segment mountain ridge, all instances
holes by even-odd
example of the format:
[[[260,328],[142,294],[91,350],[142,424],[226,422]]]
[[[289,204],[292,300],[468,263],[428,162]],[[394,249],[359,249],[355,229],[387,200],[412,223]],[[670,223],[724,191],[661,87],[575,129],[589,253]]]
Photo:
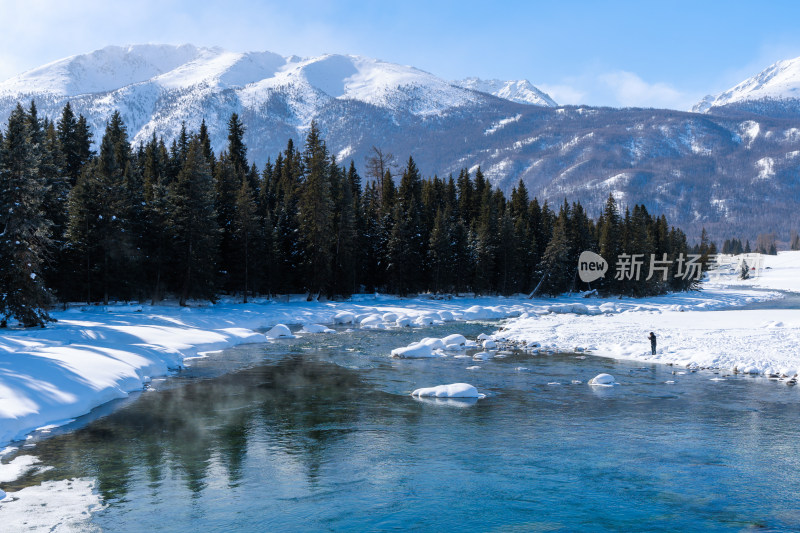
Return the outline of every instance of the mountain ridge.
[[[110,114],[119,110],[134,143],[146,142],[155,134],[170,143],[183,127],[196,132],[205,119],[215,152],[226,149],[228,118],[235,111],[243,121],[249,160],[260,166],[283,150],[290,138],[300,145],[312,120],[316,121],[331,153],[343,164],[352,159],[361,172],[373,145],[398,156],[398,163],[412,155],[425,176],[456,174],[461,170],[481,168],[491,183],[508,193],[522,179],[532,195],[551,202],[580,201],[591,214],[598,214],[610,193],[624,205],[645,204],[653,213],[663,213],[694,238],[704,226],[718,240],[733,237],[755,239],[757,233],[772,231],[784,235],[800,226],[796,205],[800,202],[800,131],[796,117],[735,108],[730,104],[699,113],[666,110],[533,105],[460,86],[414,68],[363,57],[332,54],[310,58],[262,53],[232,53],[221,49],[146,45],[151,48],[113,47],[43,66],[0,84],[0,122],[20,102],[35,100],[40,114],[57,120],[66,101],[87,119],[98,143]],[[480,87],[495,92],[516,87],[528,90],[528,82],[490,82]],[[68,82],[72,63],[95,76],[70,86]],[[69,87],[110,89],[65,96]],[[106,83],[116,76],[132,83],[114,90]]]

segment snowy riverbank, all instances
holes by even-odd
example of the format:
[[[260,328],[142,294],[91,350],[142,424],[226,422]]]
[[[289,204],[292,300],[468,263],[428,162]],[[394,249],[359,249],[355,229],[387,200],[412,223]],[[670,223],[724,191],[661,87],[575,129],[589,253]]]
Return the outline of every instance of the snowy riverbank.
[[[711,282],[700,292],[642,299],[605,299],[572,297],[530,300],[523,298],[462,298],[442,300],[360,296],[346,302],[263,302],[244,305],[230,302],[185,309],[174,306],[138,306],[80,307],[53,313],[58,322],[42,330],[0,330],[0,445],[19,438],[42,426],[63,423],[103,403],[141,389],[149,379],[184,364],[185,359],[241,343],[266,341],[264,334],[255,332],[280,324],[333,324],[336,316],[355,319],[354,327],[378,328],[422,325],[449,320],[496,319],[514,317],[499,334],[514,341],[538,342],[558,351],[570,351],[576,347],[590,349],[591,354],[658,362],[765,372],[800,368],[800,310],[731,311],[726,309],[765,299],[778,298],[780,294],[751,288],[757,286],[770,288],[771,274],[782,289],[800,289],[800,264],[800,253],[789,252],[767,260],[765,267],[774,261],[777,268],[764,270],[758,282],[742,282],[735,289]],[[653,329],[659,336],[659,354],[650,357],[646,334]]]

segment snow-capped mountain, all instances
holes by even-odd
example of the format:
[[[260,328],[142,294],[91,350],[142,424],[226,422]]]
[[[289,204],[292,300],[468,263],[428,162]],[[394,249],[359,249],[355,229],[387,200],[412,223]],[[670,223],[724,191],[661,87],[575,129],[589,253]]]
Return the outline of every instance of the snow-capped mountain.
[[[69,57],[26,72],[0,84],[0,120],[5,120],[15,101],[35,99],[43,111],[52,116],[69,100],[79,113],[83,113],[97,130],[101,130],[110,112],[116,109],[121,112],[134,142],[142,142],[154,133],[171,139],[183,123],[191,130],[197,130],[203,117],[207,119],[217,149],[224,144],[225,118],[233,111],[270,122],[287,137],[287,129],[304,130],[321,110],[335,101],[366,104],[393,115],[436,116],[461,108],[484,105],[488,99],[485,93],[453,84],[421,70],[365,57],[344,55],[325,55],[313,58],[285,57],[269,52],[236,53],[217,48],[202,48],[189,45],[135,45],[124,47],[110,46],[88,54]],[[519,86],[515,93],[506,92],[515,100],[529,94],[550,101],[549,97],[528,83],[508,82]]]
[[[493,79],[491,80],[482,80],[478,78],[472,77],[452,82],[458,86],[486,93],[504,99],[519,103],[551,107],[557,107],[558,105],[550,96],[536,87],[527,80],[517,80],[505,81]]]
[[[800,57],[794,59],[779,61],[752,77],[745,80],[734,87],[720,94],[707,96],[692,108],[693,112],[708,112],[714,108],[733,105],[741,107],[745,104],[778,102],[782,103],[781,107],[792,106],[800,109]],[[743,107],[755,107],[750,104]]]
[[[205,118],[215,152],[226,149],[228,117],[236,111],[244,124],[249,159],[260,167],[284,149],[289,139],[301,146],[311,120],[316,121],[330,151],[346,165],[351,159],[361,172],[372,145],[395,154],[399,163],[412,155],[424,175],[444,177],[467,167],[473,173],[479,166],[489,180],[507,193],[522,179],[532,194],[557,206],[566,198],[581,202],[593,216],[600,212],[609,194],[628,207],[643,202],[653,213],[662,213],[694,238],[704,226],[715,239],[754,238],[759,232],[776,231],[781,239],[800,227],[796,206],[800,203],[796,177],[800,171],[800,107],[791,115],[795,61],[784,62],[756,82],[738,86],[760,98],[781,93],[783,100],[772,100],[769,114],[762,99],[710,106],[704,114],[653,109],[620,109],[558,106],[527,82],[446,81],[418,69],[359,56],[327,55],[313,58],[285,57],[269,52],[240,53],[190,46],[146,45],[108,48],[50,63],[0,83],[0,124],[17,104],[35,100],[40,115],[57,120],[66,102],[87,119],[99,143],[111,112],[119,110],[134,144],[161,135],[168,144],[177,136],[184,122],[188,131],[197,131]],[[776,101],[786,108],[776,114]]]

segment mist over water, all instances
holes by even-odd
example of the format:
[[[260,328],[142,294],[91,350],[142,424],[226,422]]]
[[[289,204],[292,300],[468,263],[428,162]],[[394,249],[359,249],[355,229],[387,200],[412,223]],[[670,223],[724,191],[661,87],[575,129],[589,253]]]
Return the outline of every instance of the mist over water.
[[[517,353],[506,358],[477,362],[467,359],[391,360],[388,351],[423,337],[462,333],[470,337],[494,330],[497,324],[452,324],[430,328],[315,335],[263,345],[242,346],[196,361],[186,370],[103,417],[17,453],[36,455],[49,469],[1,486],[8,491],[52,480],[91,477],[106,507],[91,518],[94,525],[106,531],[204,531],[449,529],[600,530],[726,531],[750,528],[787,529],[800,527],[800,495],[796,490],[795,462],[800,450],[800,390],[767,379],[731,376],[714,383],[712,371],[690,373],[670,366],[632,364],[591,356],[580,358],[574,354],[534,356]],[[470,382],[489,397],[475,401],[421,401],[408,396],[414,388],[457,382]],[[603,371],[616,376],[619,387],[589,387],[585,382]]]

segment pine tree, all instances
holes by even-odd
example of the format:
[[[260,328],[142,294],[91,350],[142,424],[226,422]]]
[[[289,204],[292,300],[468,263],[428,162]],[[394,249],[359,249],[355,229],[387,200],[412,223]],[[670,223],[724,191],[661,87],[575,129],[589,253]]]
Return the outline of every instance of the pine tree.
[[[237,173],[232,159],[227,152],[222,152],[216,166],[214,176],[216,204],[215,209],[217,216],[217,226],[221,229],[219,263],[221,276],[220,285],[227,290],[234,290],[240,285],[240,281],[233,278],[237,268],[237,264],[240,260],[235,251],[234,221],[237,195],[241,187],[242,179]]]
[[[202,146],[198,138],[194,137],[189,141],[186,162],[169,191],[170,214],[168,222],[172,236],[172,249],[177,271],[181,278],[180,305],[185,306],[188,298],[206,298],[214,300],[215,295],[214,284],[219,231],[216,220],[214,190],[214,184],[209,163],[204,155]]]
[[[387,267],[390,283],[396,293],[403,295],[422,289],[422,272],[427,244],[424,239],[422,225],[421,176],[414,160],[410,157],[403,174],[393,214],[393,225],[388,244],[388,258]]]
[[[235,277],[239,281],[242,290],[244,303],[248,303],[248,295],[253,286],[258,286],[258,280],[250,281],[263,270],[259,260],[261,256],[257,253],[260,236],[259,231],[260,227],[255,199],[248,180],[244,180],[237,195],[233,227],[235,240],[235,246],[237,250],[239,275]]]
[[[543,257],[541,269],[544,273],[542,282],[539,290],[546,294],[555,295],[568,291],[572,282],[576,265],[570,259],[570,245],[567,234],[568,218],[568,213],[562,209],[555,223],[552,238],[548,244]]]
[[[50,319],[48,314],[49,296],[41,275],[45,260],[51,246],[50,233],[52,222],[45,217],[44,208],[48,185],[39,170],[41,153],[40,132],[32,131],[31,121],[37,121],[34,105],[32,115],[27,115],[19,103],[10,116],[0,152],[0,247],[0,316],[0,325],[5,326],[10,317],[16,317],[25,327],[42,326]]]
[[[616,202],[613,196],[609,194],[603,214],[603,223],[599,230],[599,252],[608,264],[609,269],[604,278],[601,278],[599,285],[607,292],[615,292],[621,286],[618,280],[614,280],[614,271],[616,267],[619,254],[624,251],[623,236],[623,224],[620,217]]]
[[[800,236],[797,231],[793,230],[791,233],[790,238],[790,250],[800,250]]]
[[[228,122],[228,155],[235,171],[240,176],[244,176],[247,172],[249,168],[247,160],[247,148],[243,140],[245,128],[239,117],[236,113],[233,112]]]
[[[440,207],[437,211],[432,230],[430,234],[428,251],[428,255],[431,268],[432,282],[432,289],[438,293],[450,287],[450,275],[453,258],[452,247],[452,237],[448,222],[449,217]]]
[[[356,291],[357,278],[357,264],[358,236],[356,204],[351,184],[351,176],[355,171],[351,164],[351,175],[346,175],[344,170],[332,162],[331,169],[331,183],[333,191],[334,217],[334,231],[336,238],[334,246],[333,263],[333,288],[336,293],[348,295]]]
[[[57,125],[58,137],[64,157],[64,170],[69,181],[71,187],[75,185],[84,166],[92,158],[91,143],[92,136],[85,118],[81,115],[77,120],[68,101],[63,110],[62,115]]]
[[[307,138],[303,158],[303,162],[306,172],[298,207],[300,237],[305,253],[305,267],[307,287],[311,295],[329,291],[332,269],[332,260],[334,240],[333,227],[333,201],[331,193],[330,172],[330,163],[327,149],[324,142],[321,138],[316,123],[312,122]]]

